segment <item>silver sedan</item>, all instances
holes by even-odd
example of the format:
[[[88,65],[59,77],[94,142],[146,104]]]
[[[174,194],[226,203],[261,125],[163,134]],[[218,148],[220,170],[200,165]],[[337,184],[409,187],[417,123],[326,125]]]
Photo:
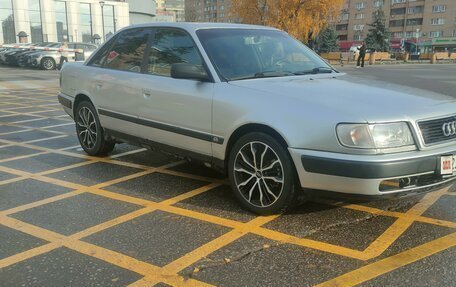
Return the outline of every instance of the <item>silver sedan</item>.
[[[116,143],[127,142],[145,147],[169,151],[182,157],[198,160],[224,173],[229,177],[234,194],[245,208],[260,214],[280,213],[294,204],[300,193],[334,194],[338,196],[383,197],[433,191],[449,185],[456,177],[456,101],[450,97],[407,90],[393,90],[372,84],[366,85],[356,83],[337,71],[305,46],[282,31],[267,27],[229,24],[168,23],[131,26],[121,30],[102,46],[84,63],[66,64],[61,73],[61,90],[58,97],[65,110],[75,119],[77,133],[82,147],[89,155],[103,155],[112,151]]]

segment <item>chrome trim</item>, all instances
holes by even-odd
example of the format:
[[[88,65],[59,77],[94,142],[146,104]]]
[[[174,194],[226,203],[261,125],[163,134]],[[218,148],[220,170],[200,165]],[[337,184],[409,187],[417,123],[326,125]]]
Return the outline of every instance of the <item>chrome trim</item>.
[[[429,144],[426,143],[422,132],[419,124],[423,122],[432,121],[430,120],[435,120],[452,117],[456,117],[456,114],[452,114],[454,115],[449,115],[434,117],[420,120],[416,121],[416,127],[423,147],[430,147],[443,144],[453,142],[451,141],[455,141],[455,139],[451,139],[435,143]]]

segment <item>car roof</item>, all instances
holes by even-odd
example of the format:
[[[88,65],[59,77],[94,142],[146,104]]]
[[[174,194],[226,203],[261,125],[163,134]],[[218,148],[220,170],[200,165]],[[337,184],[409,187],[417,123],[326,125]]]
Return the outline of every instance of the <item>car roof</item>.
[[[183,22],[155,22],[153,23],[140,24],[132,25],[128,26],[120,30],[131,29],[131,28],[166,27],[171,27],[184,29],[188,31],[196,31],[202,29],[224,29],[228,28],[239,29],[258,29],[275,30],[279,30],[272,27],[256,25],[239,24],[231,23],[205,23]]]

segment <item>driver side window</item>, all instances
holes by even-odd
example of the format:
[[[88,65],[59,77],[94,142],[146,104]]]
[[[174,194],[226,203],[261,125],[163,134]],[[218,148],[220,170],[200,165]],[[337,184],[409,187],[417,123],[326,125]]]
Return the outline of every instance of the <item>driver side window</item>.
[[[171,65],[178,63],[185,63],[195,65],[202,66],[203,62],[191,37],[183,31],[175,29],[165,28],[160,28],[155,34],[155,38],[152,44],[149,55],[147,71],[150,74],[171,77]]]
[[[120,34],[116,42],[107,55],[105,60],[104,67],[112,69],[135,72],[141,72],[141,67],[145,49],[147,44],[149,33],[149,29],[135,29],[133,30],[128,30]]]

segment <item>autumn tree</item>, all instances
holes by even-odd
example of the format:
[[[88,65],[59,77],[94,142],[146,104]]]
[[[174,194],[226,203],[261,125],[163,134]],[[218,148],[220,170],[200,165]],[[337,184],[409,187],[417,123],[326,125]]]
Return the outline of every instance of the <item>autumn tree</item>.
[[[286,31],[295,37],[300,40],[305,41],[310,37],[316,37],[323,29],[327,27],[331,19],[336,19],[342,8],[344,0],[233,0],[232,3],[231,13],[239,18],[243,23],[250,24],[255,24],[271,26]]]

